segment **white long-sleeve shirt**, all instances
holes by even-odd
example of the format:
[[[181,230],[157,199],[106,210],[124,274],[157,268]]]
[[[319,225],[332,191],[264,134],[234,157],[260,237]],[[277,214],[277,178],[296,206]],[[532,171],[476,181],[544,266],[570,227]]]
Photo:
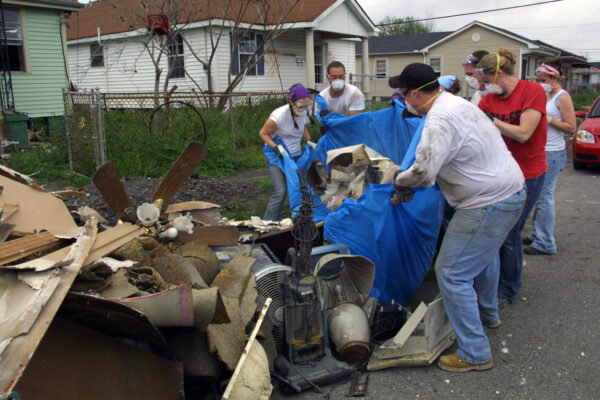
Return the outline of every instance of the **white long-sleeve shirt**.
[[[401,186],[415,187],[419,186],[424,187],[432,186],[437,180],[443,194],[451,206],[465,209],[480,208],[504,199],[514,194],[524,187],[524,178],[522,172],[503,141],[500,132],[483,112],[466,100],[448,93],[441,93],[435,100],[427,115],[421,138],[416,150],[414,164],[407,170],[398,174],[395,182]]]

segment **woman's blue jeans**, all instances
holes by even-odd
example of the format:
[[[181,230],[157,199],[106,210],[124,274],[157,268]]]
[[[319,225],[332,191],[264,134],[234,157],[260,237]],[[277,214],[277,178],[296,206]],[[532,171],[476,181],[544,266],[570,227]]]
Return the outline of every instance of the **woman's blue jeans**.
[[[525,223],[529,216],[539,197],[545,178],[545,174],[540,175],[542,176],[525,180],[526,194],[527,194],[524,209],[517,223],[509,233],[500,250],[500,274],[498,292],[498,296],[513,301],[516,297],[522,282],[522,264],[523,260],[522,243],[522,233]]]
[[[284,172],[279,167],[272,164],[267,161],[266,165],[268,173],[273,183],[274,191],[267,205],[263,218],[265,220],[279,221],[280,217],[287,193],[287,185]]]
[[[547,151],[546,156],[548,168],[541,191],[539,198],[536,204],[533,219],[533,228],[529,237],[532,241],[531,246],[538,250],[551,254],[557,253],[557,248],[553,233],[555,224],[555,203],[554,194],[560,173],[563,170],[566,163],[566,149],[558,151]]]
[[[471,363],[483,363],[492,359],[491,349],[487,338],[483,330],[482,321],[493,322],[499,319],[497,294],[499,271],[499,249],[506,237],[517,221],[522,211],[525,200],[525,190],[523,189],[513,196],[482,208],[472,209],[457,209],[449,223],[435,265],[437,279],[447,315],[456,333],[459,350],[458,355],[461,359]]]

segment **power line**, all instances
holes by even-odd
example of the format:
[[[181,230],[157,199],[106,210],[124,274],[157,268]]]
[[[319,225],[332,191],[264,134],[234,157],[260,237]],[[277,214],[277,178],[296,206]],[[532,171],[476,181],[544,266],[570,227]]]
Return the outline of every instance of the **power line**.
[[[596,22],[592,23],[578,24],[572,25],[554,26],[534,27],[527,27],[525,28],[521,27],[515,28],[505,27],[505,29],[520,30],[531,30],[546,29],[563,28],[572,27],[576,27],[592,25],[600,24],[600,22]]]
[[[402,24],[407,23],[419,22],[439,19],[443,19],[456,17],[477,14],[507,10],[538,5],[557,2],[564,1],[562,0],[550,0],[541,2],[523,5],[515,6],[493,9],[456,14],[446,16],[434,17],[418,19],[411,19],[407,21],[395,22],[383,24],[379,24],[376,26],[386,26]]]

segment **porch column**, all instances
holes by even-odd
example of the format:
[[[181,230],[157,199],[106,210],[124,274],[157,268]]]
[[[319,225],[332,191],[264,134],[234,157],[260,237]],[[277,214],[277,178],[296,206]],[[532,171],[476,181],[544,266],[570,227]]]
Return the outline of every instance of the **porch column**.
[[[370,77],[366,76],[370,74],[369,67],[369,60],[368,41],[368,37],[362,39],[362,50],[361,55],[362,67],[362,71],[363,77],[361,83],[361,88],[364,94],[369,93],[370,89]]]
[[[310,28],[305,30],[306,54],[306,61],[305,65],[306,71],[306,88],[315,88],[315,71],[314,64],[315,60],[314,55],[314,30]]]

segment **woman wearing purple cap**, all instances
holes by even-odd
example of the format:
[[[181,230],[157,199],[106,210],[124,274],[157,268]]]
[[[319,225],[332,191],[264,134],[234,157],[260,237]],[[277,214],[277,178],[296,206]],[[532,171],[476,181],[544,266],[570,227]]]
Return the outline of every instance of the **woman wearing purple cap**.
[[[309,114],[312,102],[309,91],[300,83],[296,83],[289,88],[290,95],[287,104],[278,108],[272,112],[259,133],[261,139],[265,142],[264,151],[267,161],[267,169],[274,186],[274,192],[268,203],[263,219],[267,220],[278,221],[280,216],[287,192],[286,179],[281,168],[268,160],[276,156],[282,159],[284,154],[291,157],[296,161],[302,155],[301,141],[303,137],[313,148],[315,143],[310,142],[310,135],[306,125],[313,122]]]

